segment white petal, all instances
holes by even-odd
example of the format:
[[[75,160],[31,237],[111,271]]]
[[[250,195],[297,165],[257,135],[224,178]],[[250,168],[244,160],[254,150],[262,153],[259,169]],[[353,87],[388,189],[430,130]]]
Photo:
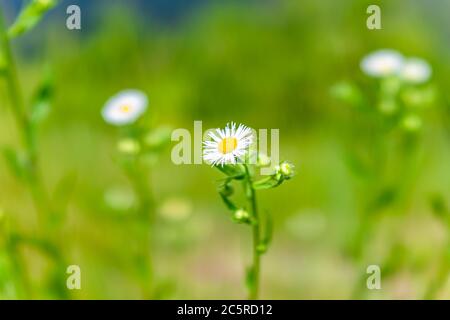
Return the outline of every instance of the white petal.
[[[114,96],[109,99],[102,110],[102,115],[105,121],[112,124],[117,125],[123,125],[132,123],[138,119],[146,110],[148,102],[146,95],[141,91],[129,89],[120,92]],[[122,109],[125,104],[129,107],[129,112],[124,112]]]
[[[430,65],[424,60],[419,58],[409,58],[405,63],[402,70],[401,75],[404,80],[409,82],[416,83],[423,83],[429,80],[431,76],[432,72]]]
[[[361,69],[367,74],[374,77],[381,77],[394,75],[398,74],[401,70],[403,66],[404,59],[402,55],[398,52],[394,50],[388,49],[383,49],[374,52],[370,54],[363,58],[361,62]]]

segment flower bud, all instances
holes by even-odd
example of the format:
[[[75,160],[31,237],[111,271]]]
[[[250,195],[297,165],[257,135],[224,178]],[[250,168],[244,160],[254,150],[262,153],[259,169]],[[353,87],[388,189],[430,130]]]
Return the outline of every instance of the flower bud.
[[[133,139],[129,138],[125,138],[118,141],[117,147],[118,151],[125,154],[132,155],[139,153],[141,148],[139,142]]]
[[[234,192],[234,190],[232,186],[228,184],[224,184],[219,186],[219,190],[218,190],[220,194],[226,197],[230,197]]]
[[[402,125],[405,130],[410,132],[414,132],[420,129],[422,125],[422,121],[420,117],[417,115],[411,114],[413,115],[408,115],[404,117],[402,121]]]
[[[335,84],[331,89],[331,94],[336,98],[346,103],[348,103],[354,106],[358,105],[361,101],[361,94],[358,88],[353,84],[349,82],[342,82]]]
[[[396,103],[393,99],[388,99],[381,101],[377,108],[379,109],[381,113],[388,115],[395,113],[397,111],[398,107]]]
[[[270,165],[271,161],[270,156],[269,158],[266,154],[260,153],[259,153],[257,157],[257,165],[261,167],[262,167]]]
[[[294,165],[289,162],[287,162],[285,161],[275,167],[275,174],[278,180],[283,179],[289,179],[293,177],[295,173],[295,169]]]
[[[241,209],[236,210],[233,215],[233,218],[236,222],[241,223],[245,223],[249,221],[250,219],[250,214],[246,210],[241,208]]]
[[[144,142],[147,147],[154,148],[159,148],[170,142],[171,138],[171,134],[172,130],[168,127],[162,126],[148,133],[144,138]]]
[[[122,211],[126,212],[132,208],[137,204],[137,199],[133,192],[129,189],[121,186],[113,187],[105,191],[104,196],[104,202],[108,208],[118,211]]]
[[[265,244],[259,244],[256,249],[257,249],[258,253],[260,254],[264,254],[267,250],[267,245]]]

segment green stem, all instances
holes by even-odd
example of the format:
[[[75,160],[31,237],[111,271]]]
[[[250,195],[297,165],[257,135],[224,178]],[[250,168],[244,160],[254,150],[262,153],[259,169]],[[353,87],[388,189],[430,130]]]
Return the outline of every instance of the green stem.
[[[30,284],[28,280],[27,273],[24,267],[24,263],[22,258],[19,253],[16,247],[16,240],[14,234],[9,234],[6,241],[5,249],[11,261],[13,267],[12,276],[14,280],[18,285],[16,285],[17,294],[17,298],[21,299],[22,298],[29,298],[31,295]]]
[[[50,210],[48,206],[48,199],[40,178],[35,140],[31,123],[27,114],[18,76],[16,65],[12,52],[10,43],[4,21],[2,9],[0,7],[0,24],[1,52],[3,56],[6,68],[5,73],[6,83],[10,98],[14,118],[25,147],[27,159],[29,162],[29,176],[30,191],[37,211],[42,222],[47,224],[46,215]]]
[[[25,111],[24,103],[22,97],[17,74],[8,36],[3,16],[3,11],[0,7],[0,32],[2,53],[4,62],[6,67],[5,74],[7,78],[7,85],[10,96],[11,102],[13,106],[13,114],[18,126],[18,127],[22,129],[26,127],[26,118],[24,115],[24,109]],[[25,132],[21,129],[21,133]]]
[[[439,260],[438,269],[435,274],[435,277],[432,279],[427,288],[424,295],[424,299],[429,300],[433,300],[437,299],[437,296],[444,285],[450,271],[450,239],[447,239],[446,244]]]
[[[26,168],[27,172],[27,180],[29,191],[32,197],[33,203],[36,209],[40,223],[43,229],[42,232],[46,237],[54,239],[56,235],[52,231],[49,227],[52,212],[48,196],[43,184],[39,170],[37,151],[33,126],[27,113],[21,88],[16,65],[12,51],[3,16],[3,11],[0,7],[0,52],[4,65],[3,73],[5,78],[6,86],[9,96],[13,115],[25,150],[28,168]],[[22,279],[24,287],[30,287],[25,278]]]
[[[261,255],[258,249],[260,242],[260,224],[258,212],[257,208],[256,193],[252,183],[252,179],[247,165],[244,165],[245,167],[247,187],[247,198],[250,203],[251,207],[251,212],[254,222],[252,226],[253,240],[253,246],[252,250],[253,254],[253,264],[251,269],[252,275],[252,281],[250,281],[249,295],[249,299],[253,300],[258,299],[259,289],[260,267],[260,259]]]
[[[150,188],[146,180],[148,176],[141,173],[147,170],[140,170],[139,159],[135,159],[128,169],[128,175],[138,198],[138,215],[136,220],[137,226],[138,243],[139,251],[137,255],[137,263],[140,277],[142,278],[143,284],[143,293],[145,298],[153,298],[153,279],[152,275],[153,271],[153,266],[150,252],[152,251],[152,227],[154,215],[153,214],[153,202],[151,198],[151,193]]]

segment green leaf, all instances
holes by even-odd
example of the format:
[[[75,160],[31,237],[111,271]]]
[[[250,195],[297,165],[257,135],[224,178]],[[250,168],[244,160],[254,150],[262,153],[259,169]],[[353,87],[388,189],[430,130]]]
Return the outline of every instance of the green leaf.
[[[53,96],[54,88],[54,84],[52,76],[50,72],[46,72],[46,74],[40,85],[38,87],[34,95],[32,103],[32,107],[30,119],[33,124],[38,123],[42,121],[47,117],[49,113],[51,108],[50,103]]]
[[[25,179],[27,176],[27,170],[28,164],[27,160],[24,155],[11,148],[4,148],[3,151],[3,155],[11,171],[17,178],[21,179]]]
[[[391,115],[395,113],[396,113],[399,108],[399,107],[395,99],[391,97],[388,97],[381,99],[377,107],[380,112],[386,115]]]
[[[9,65],[8,60],[6,56],[4,51],[0,51],[0,75],[2,75],[6,74]]]
[[[237,210],[237,206],[231,201],[230,197],[233,195],[234,191],[233,187],[231,185],[232,178],[228,178],[218,186],[218,192],[226,206],[229,210],[235,211]]]
[[[166,126],[162,126],[157,128],[150,131],[144,138],[144,143],[146,147],[154,151],[162,149],[164,146],[168,145],[171,141],[171,136],[172,130],[170,127]]]
[[[237,210],[237,206],[227,197],[221,194],[220,195],[223,201],[228,209],[233,211]]]
[[[71,196],[75,187],[77,180],[77,176],[76,172],[70,172],[63,176],[56,186],[53,196],[54,202],[57,210],[61,213],[65,213]]]
[[[243,165],[241,164],[229,165],[231,164],[226,164],[222,166],[220,165],[216,165],[215,168],[216,168],[225,174],[229,177],[233,179],[239,180],[244,178],[245,174],[245,169]]]
[[[11,233],[9,245],[10,245],[12,250],[17,250],[18,246],[24,245],[31,246],[39,250],[44,254],[56,260],[60,260],[61,256],[57,246],[53,243],[43,238],[33,235],[27,235],[16,233]]]
[[[353,83],[344,81],[334,85],[331,89],[331,95],[337,99],[338,99],[355,107],[362,105],[364,102],[363,96],[361,92],[358,87],[356,87]]]
[[[445,201],[441,195],[435,195],[430,199],[430,203],[433,211],[437,216],[442,216],[448,212],[448,210]]]
[[[397,200],[398,196],[398,192],[395,187],[391,186],[392,187],[387,187],[382,190],[381,191],[374,200],[371,207],[371,210],[376,211],[385,209],[390,206]]]
[[[446,202],[442,195],[438,194],[435,194],[430,197],[429,202],[432,210],[435,215],[440,218],[445,220],[450,218],[448,216],[449,210]]]
[[[387,98],[391,98],[395,97],[398,93],[400,89],[402,84],[400,79],[397,77],[389,77],[381,80],[380,87],[381,94],[384,99]]]
[[[264,216],[264,223],[263,236],[257,248],[258,252],[262,254],[266,252],[272,240],[273,230],[273,221],[272,217],[269,212],[265,211],[263,211],[264,213],[263,218]]]
[[[433,87],[430,86],[421,88],[412,87],[405,89],[402,93],[401,97],[407,108],[411,108],[422,109],[427,107],[431,105],[436,98],[436,91]]]
[[[353,152],[346,152],[345,155],[345,159],[346,163],[354,174],[365,178],[369,178],[372,174],[372,169],[371,169],[369,161],[360,155],[356,152],[352,151]]]
[[[17,299],[18,292],[17,285],[14,281],[16,276],[13,263],[11,257],[7,254],[5,250],[1,250],[0,253],[0,296],[4,299]]]
[[[8,30],[8,34],[10,38],[14,38],[23,34],[30,30],[42,19],[46,12],[52,8],[57,4],[58,0],[32,0],[21,12],[16,20],[13,24]]]
[[[232,185],[231,184],[231,179],[226,179],[224,182],[219,185],[218,190],[219,193],[224,196],[229,197],[234,194],[234,189]]]
[[[255,286],[256,281],[255,277],[255,273],[253,267],[248,267],[246,271],[245,284],[249,291],[251,291]]]
[[[274,188],[280,185],[283,181],[283,179],[277,179],[277,176],[275,175],[271,175],[273,176],[270,176],[254,182],[253,183],[252,185],[255,190],[261,190]]]

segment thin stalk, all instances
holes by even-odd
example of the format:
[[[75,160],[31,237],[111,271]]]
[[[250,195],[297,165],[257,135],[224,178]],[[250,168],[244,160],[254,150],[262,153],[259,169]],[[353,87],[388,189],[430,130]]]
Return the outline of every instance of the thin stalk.
[[[15,281],[21,285],[16,286],[17,293],[17,298],[26,297],[30,297],[30,291],[31,293],[30,285],[24,265],[23,259],[20,256],[16,247],[17,243],[16,237],[11,233],[7,238],[5,246],[5,249],[11,261],[13,268],[12,272],[12,276]]]
[[[439,260],[439,265],[437,271],[435,272],[435,276],[431,281],[426,289],[424,296],[424,300],[434,300],[438,298],[437,296],[445,284],[450,271],[450,238],[448,238],[444,247],[444,249]]]
[[[0,7],[0,29],[1,45],[4,62],[7,69],[5,70],[6,82],[10,96],[11,101],[13,114],[19,128],[24,129],[26,126],[26,117],[24,116],[24,112],[25,108],[21,93],[17,74],[8,36],[3,16],[3,11]],[[21,130],[22,135],[25,130]]]
[[[253,257],[252,274],[252,279],[251,284],[249,290],[249,299],[252,300],[258,299],[259,289],[260,267],[260,261],[261,255],[258,249],[260,242],[260,228],[259,217],[257,208],[256,193],[254,188],[252,184],[253,182],[247,165],[244,165],[245,167],[247,187],[247,197],[251,207],[251,212],[254,222],[252,226],[253,241],[252,246]]]
[[[128,175],[137,196],[139,204],[138,205],[137,229],[139,253],[137,257],[139,269],[139,274],[143,279],[144,284],[143,289],[145,298],[153,298],[153,293],[152,287],[153,285],[153,276],[152,278],[153,268],[152,259],[150,253],[152,250],[152,242],[153,204],[150,188],[146,180],[148,175],[143,175],[141,170],[139,170],[139,162],[137,158],[131,165],[128,171]]]
[[[52,211],[47,193],[43,184],[39,168],[36,142],[34,129],[27,112],[18,75],[16,64],[12,51],[4,20],[2,8],[0,6],[0,51],[4,64],[3,74],[9,96],[12,112],[24,149],[27,162],[26,175],[27,179],[27,183],[38,218],[43,230],[43,234],[54,240],[56,235],[50,227]],[[24,287],[29,293],[30,286],[25,276],[22,279]],[[25,269],[19,265],[19,260],[16,259],[16,268]]]
[[[2,9],[0,7],[0,24],[1,52],[3,56],[6,68],[5,73],[6,84],[10,99],[12,112],[17,125],[17,127],[25,148],[27,159],[29,162],[29,186],[35,207],[39,214],[39,219],[43,222],[47,223],[46,216],[49,212],[48,199],[40,178],[38,167],[38,162],[34,135],[32,131],[32,126],[26,112],[26,110],[16,66],[10,43],[4,21]]]

